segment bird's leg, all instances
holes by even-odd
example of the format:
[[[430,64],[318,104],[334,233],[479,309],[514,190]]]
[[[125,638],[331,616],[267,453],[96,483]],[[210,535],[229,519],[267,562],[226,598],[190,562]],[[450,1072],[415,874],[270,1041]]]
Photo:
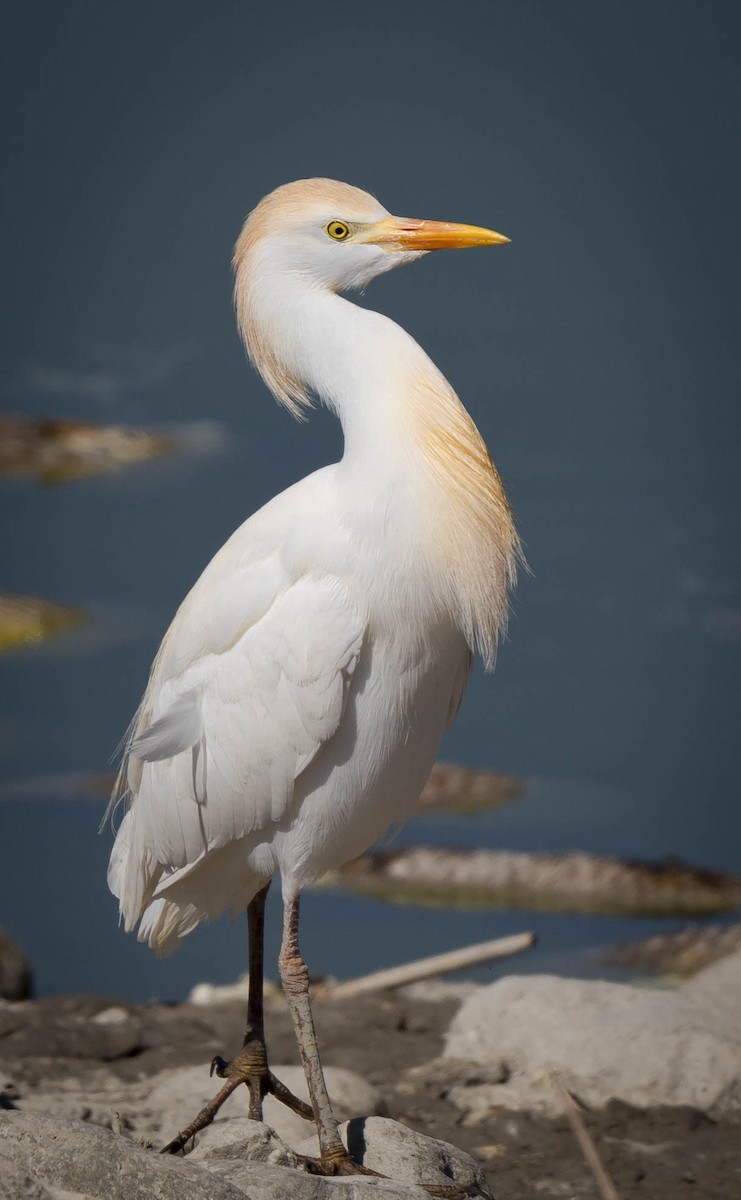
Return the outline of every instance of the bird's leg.
[[[283,936],[279,960],[281,980],[288,1003],[305,1072],[317,1129],[320,1151],[319,1159],[298,1155],[299,1161],[309,1173],[333,1176],[365,1175],[383,1178],[380,1174],[361,1165],[353,1159],[343,1145],[328,1094],[321,1065],[316,1034],[310,1002],[308,969],[300,953],[298,937],[300,896],[285,902]],[[467,1192],[459,1187],[419,1184],[430,1196],[446,1200],[467,1200]]]
[[[263,973],[264,955],[264,915],[269,882],[253,899],[248,907],[249,961],[249,984],[246,1029],[242,1049],[229,1063],[217,1055],[211,1062],[211,1073],[225,1079],[226,1083],[213,1098],[197,1115],[192,1122],[163,1148],[162,1153],[176,1153],[183,1149],[194,1135],[213,1122],[220,1108],[236,1088],[244,1082],[249,1090],[249,1119],[262,1120],[262,1102],[265,1094],[271,1094],[306,1120],[313,1120],[313,1109],[297,1097],[274,1076],[268,1066],[264,1032]]]
[[[272,1094],[304,1119],[313,1121],[313,1112],[310,1105],[296,1097],[273,1075],[268,1066],[264,1030],[264,1006],[263,991],[264,969],[264,923],[266,898],[270,882],[255,896],[248,909],[249,957],[249,987],[246,1031],[241,1051],[228,1063],[218,1056],[212,1061],[211,1071],[224,1079],[237,1076],[246,1083],[250,1094],[249,1119],[262,1120],[262,1099],[267,1094]]]
[[[298,936],[300,897],[285,901],[283,935],[279,961],[281,980],[289,1007],[304,1068],[318,1134],[320,1153],[319,1160],[305,1157],[300,1160],[310,1173],[329,1175],[378,1175],[353,1161],[341,1141],[337,1122],[333,1113],[321,1065],[310,1000],[308,970],[299,950]]]

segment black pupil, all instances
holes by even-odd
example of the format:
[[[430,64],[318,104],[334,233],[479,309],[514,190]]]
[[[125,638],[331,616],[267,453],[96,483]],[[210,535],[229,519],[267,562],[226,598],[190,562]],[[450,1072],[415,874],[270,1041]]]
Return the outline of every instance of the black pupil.
[[[345,232],[344,226],[340,224],[334,225],[334,230],[335,234],[339,237],[343,236]]]

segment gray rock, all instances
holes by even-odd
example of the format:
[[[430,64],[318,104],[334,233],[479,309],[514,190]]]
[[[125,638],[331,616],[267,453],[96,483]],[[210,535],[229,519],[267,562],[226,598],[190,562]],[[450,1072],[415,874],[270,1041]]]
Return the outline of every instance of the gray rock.
[[[133,1143],[97,1127],[78,1122],[56,1120],[43,1115],[10,1111],[3,1114],[0,1124],[0,1147],[4,1160],[9,1159],[16,1170],[25,1172],[48,1189],[53,1188],[79,1193],[94,1200],[243,1200],[244,1192],[228,1181],[212,1174],[198,1164],[151,1153]]]
[[[21,1083],[12,1094],[13,1105],[23,1111],[43,1113],[64,1120],[79,1120],[112,1128],[112,1110],[117,1110],[123,1132],[151,1141],[155,1145],[164,1144],[189,1122],[216,1093],[222,1081],[210,1078],[206,1067],[199,1065],[162,1071],[148,1079],[125,1082],[101,1068],[80,1078],[70,1072],[65,1078],[33,1087]],[[341,1068],[329,1067],[325,1073],[339,1119],[378,1112],[384,1106],[380,1094],[356,1073]],[[198,1136],[198,1145],[215,1145],[240,1137],[238,1131],[223,1132],[223,1126],[235,1124],[243,1140],[247,1135],[247,1090],[239,1087],[222,1107],[215,1122]],[[313,1123],[305,1121],[271,1097],[267,1097],[264,1106],[265,1123],[276,1130],[281,1139],[291,1145],[299,1144],[314,1132]],[[278,1066],[275,1073],[297,1094],[308,1100],[303,1069],[296,1066]]]
[[[455,1087],[449,1095],[471,1124],[482,1120],[500,1108],[525,1109],[547,1115],[558,1115],[563,1107],[553,1084],[553,1073],[587,1106],[601,1108],[614,1098],[643,1109],[655,1105],[687,1105],[718,1118],[741,1119],[741,1026],[737,1015],[741,1005],[741,967],[728,958],[676,991],[662,991],[603,982],[562,979],[546,976],[506,977],[472,995],[455,1016],[446,1037],[446,1056],[505,1067],[507,1082]],[[721,979],[726,989],[723,1004],[716,1002]]]
[[[408,985],[401,989],[401,994],[409,1000],[430,1003],[452,1002],[460,1004],[483,985],[471,981],[455,980],[451,981],[443,978],[433,978]]]
[[[100,1011],[90,1004],[87,997],[66,997],[60,1005],[49,999],[13,1006],[11,1012],[12,1023],[3,1039],[3,1058],[22,1058],[37,1057],[112,1061],[129,1056],[141,1049],[141,1019],[118,1008]],[[79,1009],[75,1012],[75,1005],[79,1000]]]
[[[30,965],[24,954],[4,930],[0,929],[0,998],[13,1001],[28,999],[32,993],[32,978]]]
[[[509,1068],[500,1060],[492,1060],[485,1063],[440,1056],[423,1064],[419,1064],[405,1071],[397,1086],[397,1091],[403,1095],[413,1095],[431,1090],[440,1098],[445,1099],[453,1088],[460,1086],[470,1087],[483,1084],[500,1084],[506,1082],[509,1077]]]
[[[702,1010],[704,1023],[718,1033],[741,1041],[741,950],[721,959],[707,967],[684,984],[679,993],[684,999]]]
[[[219,1151],[195,1160],[197,1152],[185,1159],[159,1155],[95,1126],[13,1111],[3,1114],[0,1131],[0,1200],[245,1200],[379,1200],[429,1200],[427,1191],[401,1179],[355,1177],[327,1179],[263,1159],[282,1155],[290,1162],[291,1154],[271,1130],[254,1122],[242,1122],[243,1142],[231,1141],[233,1157]],[[473,1178],[474,1165],[451,1147],[417,1136],[396,1123],[373,1119],[373,1128],[365,1134],[367,1157],[380,1165],[382,1160],[401,1175],[426,1175],[451,1183],[451,1171],[457,1171],[461,1178]],[[235,1156],[245,1151],[259,1155],[258,1162]],[[486,1190],[470,1190],[468,1195],[489,1197]],[[431,1155],[429,1167],[424,1154]]]
[[[215,1094],[221,1081],[209,1078],[208,1071],[202,1066],[166,1070],[153,1078],[151,1091],[146,1099],[144,1107],[150,1119],[149,1127],[153,1132],[171,1137],[190,1120]],[[382,1110],[382,1100],[379,1093],[360,1076],[343,1068],[327,1067],[324,1074],[338,1120],[373,1114]],[[315,1127],[269,1096],[264,1103],[263,1114],[265,1123],[275,1130],[283,1141],[294,1147],[312,1134]],[[272,1067],[277,1077],[299,1097],[309,1101],[303,1069],[292,1064]],[[216,1124],[236,1118],[246,1120],[248,1099],[246,1088],[239,1087],[220,1109]]]
[[[449,1143],[426,1137],[395,1121],[381,1117],[370,1117],[346,1122],[339,1127],[342,1139],[355,1161],[400,1184],[420,1186],[455,1187],[464,1195],[472,1197],[492,1198],[485,1177],[472,1158]],[[311,1139],[298,1149],[301,1154],[313,1155],[317,1153],[316,1139]]]
[[[219,1160],[213,1164],[220,1175],[242,1190],[249,1200],[430,1200],[429,1194],[420,1187],[385,1179],[376,1179],[359,1176],[343,1178],[323,1178],[282,1167],[231,1160]],[[203,1200],[211,1200],[204,1194]]]
[[[15,1162],[12,1153],[6,1153],[5,1149],[0,1142],[0,1200],[52,1200],[51,1194],[40,1181],[32,1176],[23,1162]]]
[[[224,1159],[234,1159],[245,1160],[251,1163],[263,1162],[279,1166],[297,1168],[298,1158],[273,1129],[264,1123],[240,1118],[214,1122],[197,1136],[195,1147],[188,1156],[189,1161]]]

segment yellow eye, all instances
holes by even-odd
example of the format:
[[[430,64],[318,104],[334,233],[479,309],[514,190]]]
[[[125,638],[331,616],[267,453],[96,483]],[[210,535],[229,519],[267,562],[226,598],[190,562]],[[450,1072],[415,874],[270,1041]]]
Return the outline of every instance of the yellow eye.
[[[344,240],[349,236],[350,230],[347,224],[339,220],[331,220],[326,227],[327,234],[332,238],[339,241]]]

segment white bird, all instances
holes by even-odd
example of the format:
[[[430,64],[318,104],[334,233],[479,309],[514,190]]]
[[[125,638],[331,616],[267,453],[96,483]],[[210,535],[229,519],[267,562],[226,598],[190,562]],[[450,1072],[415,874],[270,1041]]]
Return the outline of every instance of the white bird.
[[[310,179],[282,186],[260,202],[245,223],[234,254],[236,312],[250,358],[276,398],[297,416],[318,397],[339,417],[344,433],[344,457],[286,489],[245,522],[214,557],[180,607],[156,656],[144,698],[133,722],[115,797],[129,802],[110,857],[109,880],[125,924],[160,953],[169,953],[199,922],[248,908],[250,932],[250,989],[244,1049],[228,1064],[218,1057],[211,1066],[228,1081],[214,1100],[165,1150],[179,1150],[242,1081],[250,1088],[250,1116],[260,1118],[262,1097],[269,1091],[317,1123],[320,1158],[313,1168],[328,1173],[357,1172],[341,1143],[323,1080],[309,1004],[307,970],[298,948],[299,897],[324,872],[355,857],[413,809],[445,732],[457,715],[476,649],[491,668],[521,550],[502,486],[478,430],[448,382],[417,343],[390,319],[350,303],[340,293],[365,286],[374,276],[439,248],[502,244],[509,239],[479,227],[392,217],[371,194],[333,180]],[[279,965],[307,1076],[312,1110],[287,1092],[269,1071],[262,1024],[262,939],[265,892],[274,873],[281,876],[285,918]]]

